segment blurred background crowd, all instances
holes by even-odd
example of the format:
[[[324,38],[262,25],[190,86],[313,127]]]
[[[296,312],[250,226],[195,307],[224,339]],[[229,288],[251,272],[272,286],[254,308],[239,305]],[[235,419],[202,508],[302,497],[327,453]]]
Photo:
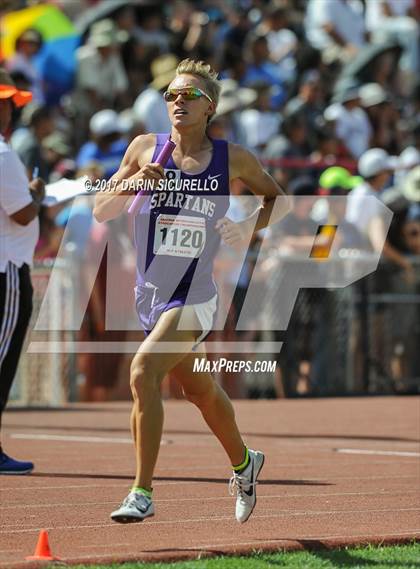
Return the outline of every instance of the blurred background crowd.
[[[269,397],[395,390],[401,392],[419,389],[420,365],[416,347],[419,339],[420,249],[420,159],[419,0],[175,0],[167,3],[156,0],[7,0],[0,3],[1,31],[0,64],[8,69],[19,88],[33,91],[34,100],[15,118],[10,140],[31,175],[35,167],[48,183],[88,175],[93,182],[110,177],[117,170],[129,142],[141,133],[168,132],[170,127],[162,94],[173,79],[178,62],[186,57],[205,60],[217,70],[223,86],[217,112],[208,129],[210,137],[227,139],[252,149],[287,192],[299,198],[280,232],[256,236],[236,287],[230,327],[221,338],[238,338],[234,327],[259,250],[272,259],[278,254],[296,259],[323,225],[347,222],[340,248],[376,251],[385,237],[386,227],[371,222],[376,212],[359,209],[357,196],[375,195],[394,212],[383,255],[383,268],[371,279],[355,289],[352,306],[357,306],[345,333],[346,368],[354,384],[343,383],[329,372],[338,364],[330,359],[325,337],[339,335],[345,300],[320,289],[301,291],[287,334],[275,333],[284,343],[275,378],[265,383],[223,376],[220,380],[233,396]],[[70,216],[73,221],[65,237],[74,257],[89,257],[108,233],[124,229],[122,220],[100,226],[92,220],[92,201],[88,198],[56,208],[44,208],[41,217],[41,237],[35,254],[40,266],[57,255]],[[75,363],[83,398],[95,401],[115,396],[123,354],[86,355]],[[102,263],[81,336],[93,340],[125,340],[126,332],[104,332],[104,301],[106,261]],[[119,263],[122,271],[132,274],[135,262],[121,238],[121,253],[107,263]],[[346,206],[324,206],[322,197],[351,195],[355,199]],[[275,284],[279,264],[272,260],[266,265],[264,280]],[[238,269],[228,262],[219,269],[227,278]],[[247,197],[247,188],[235,183],[231,193]],[[231,216],[240,215],[243,202],[232,206]],[[378,379],[373,387],[367,378],[373,375]],[[387,351],[387,366],[380,351]],[[259,340],[256,332],[247,339]],[[387,305],[386,295],[395,295]]]

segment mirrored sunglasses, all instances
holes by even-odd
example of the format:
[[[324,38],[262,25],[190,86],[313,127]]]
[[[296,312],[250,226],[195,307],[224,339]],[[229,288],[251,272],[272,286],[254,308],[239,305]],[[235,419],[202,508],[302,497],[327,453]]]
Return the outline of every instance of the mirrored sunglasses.
[[[196,87],[190,87],[192,88],[178,89],[169,89],[163,94],[165,101],[170,102],[174,102],[180,93],[182,97],[186,100],[194,100],[199,98],[203,96],[207,98],[211,103],[212,100],[205,92],[200,89]]]

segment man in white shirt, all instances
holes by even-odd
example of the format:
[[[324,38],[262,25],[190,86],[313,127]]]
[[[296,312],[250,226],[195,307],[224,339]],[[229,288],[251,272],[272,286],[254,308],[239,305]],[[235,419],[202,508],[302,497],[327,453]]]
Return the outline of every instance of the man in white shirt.
[[[78,146],[83,143],[88,133],[87,126],[92,115],[103,108],[113,108],[120,106],[126,107],[127,101],[126,92],[129,86],[128,78],[122,61],[120,44],[126,37],[125,31],[118,31],[113,21],[109,19],[104,19],[92,25],[87,43],[76,50],[77,70],[75,80],[75,88],[72,94],[73,105],[76,113],[76,124],[75,133]]]
[[[416,4],[415,0],[366,0],[366,23],[367,29],[371,32],[373,41],[379,43],[391,40],[395,40],[404,46],[404,55],[401,61],[401,66],[405,71],[409,71],[415,75],[419,72],[419,29],[416,11]]]
[[[23,106],[31,100],[32,96],[30,92],[18,90],[5,70],[0,68],[0,429],[2,414],[5,408],[18,363],[32,310],[32,288],[30,276],[30,266],[32,262],[34,249],[39,235],[38,213],[45,194],[45,187],[43,181],[37,178],[29,182],[23,165],[15,151],[8,145],[3,137],[9,130],[13,107]],[[4,453],[0,441],[0,474],[25,474],[32,471],[34,463],[15,460]]]
[[[365,180],[350,192],[346,212],[346,220],[356,226],[363,235],[368,239],[373,250],[379,252],[383,251],[385,257],[399,266],[404,270],[408,281],[413,277],[413,268],[410,262],[386,239],[384,243],[386,229],[380,204],[377,200],[366,200],[370,196],[379,197],[379,193],[383,190],[398,162],[381,148],[371,148],[362,155],[358,162],[358,172]]]
[[[308,41],[315,48],[323,52],[324,61],[329,64],[335,59],[347,61],[356,54],[359,49],[366,43],[365,28],[362,2],[358,0],[309,0],[306,10],[305,19],[305,30]]]
[[[128,88],[129,84],[125,69],[121,58],[120,43],[125,37],[124,32],[118,31],[112,20],[105,19],[95,23],[91,28],[88,43],[79,48],[76,55],[78,64],[76,80],[76,88],[83,91],[87,97],[91,114],[105,105],[112,106],[118,96],[123,94]]]
[[[359,158],[369,147],[370,140],[372,135],[372,128],[367,114],[360,104],[359,91],[358,87],[350,87],[336,94],[333,99],[333,104],[328,107],[324,113],[325,120],[333,122],[335,126],[335,133],[337,137],[348,150],[354,158]]]

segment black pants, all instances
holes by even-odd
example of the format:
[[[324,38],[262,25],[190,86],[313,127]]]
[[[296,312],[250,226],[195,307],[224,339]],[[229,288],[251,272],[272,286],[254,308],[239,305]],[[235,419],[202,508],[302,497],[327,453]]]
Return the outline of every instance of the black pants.
[[[1,426],[1,418],[8,399],[11,386],[16,373],[18,363],[31,315],[33,290],[31,282],[29,265],[25,264],[20,268],[9,262],[6,268],[6,272],[0,272],[0,428]]]

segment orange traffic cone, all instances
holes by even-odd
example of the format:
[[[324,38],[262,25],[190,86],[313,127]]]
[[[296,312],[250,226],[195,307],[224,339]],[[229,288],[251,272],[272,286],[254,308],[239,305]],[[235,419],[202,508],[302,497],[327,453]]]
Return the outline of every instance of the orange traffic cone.
[[[60,558],[53,556],[50,548],[48,536],[48,532],[45,530],[41,530],[39,536],[36,548],[35,549],[34,555],[24,557],[27,560],[59,560]]]

